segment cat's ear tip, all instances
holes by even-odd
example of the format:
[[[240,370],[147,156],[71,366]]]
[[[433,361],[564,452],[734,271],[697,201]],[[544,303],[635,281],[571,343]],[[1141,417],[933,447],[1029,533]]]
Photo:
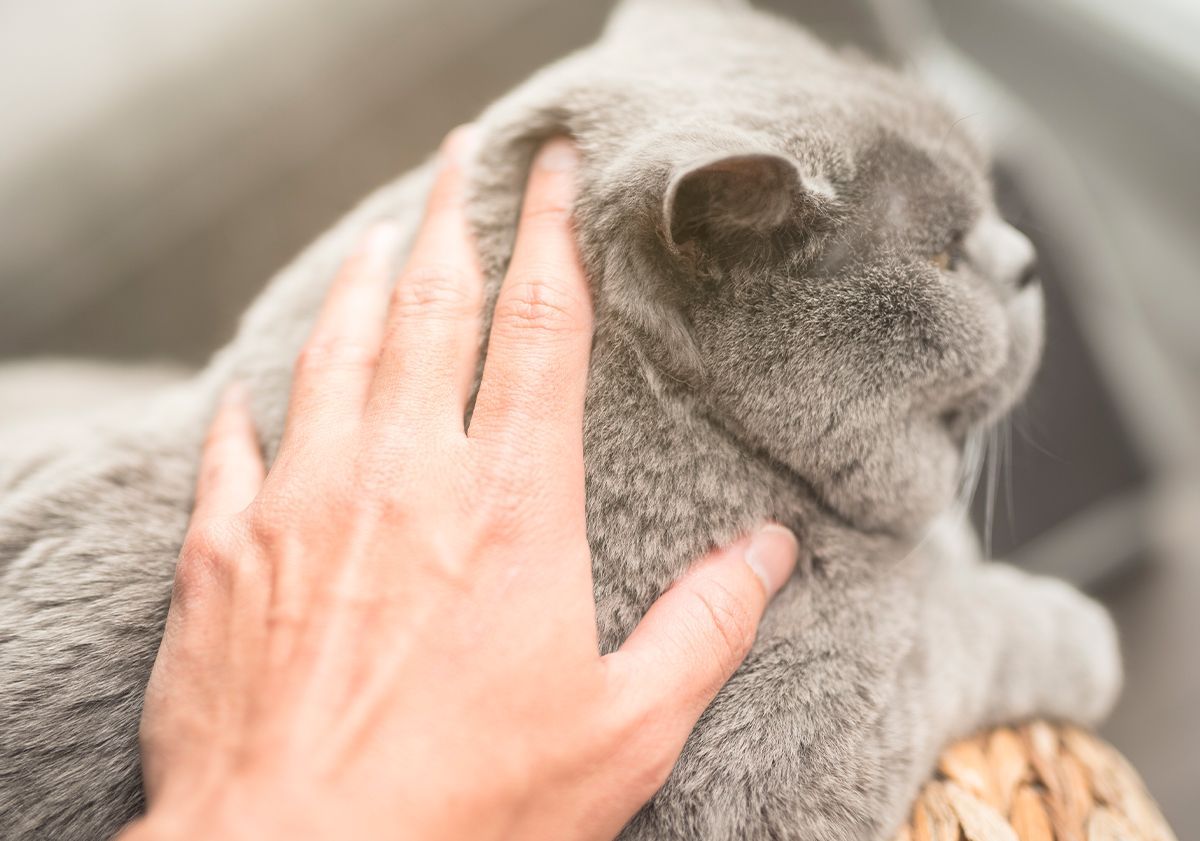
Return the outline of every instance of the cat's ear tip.
[[[802,177],[805,190],[814,197],[826,201],[835,201],[839,198],[837,190],[833,183],[823,176],[817,175],[806,175]]]

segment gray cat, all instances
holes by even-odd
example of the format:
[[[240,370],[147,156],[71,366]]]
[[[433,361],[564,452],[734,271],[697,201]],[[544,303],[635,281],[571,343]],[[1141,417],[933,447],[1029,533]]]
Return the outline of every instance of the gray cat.
[[[1110,707],[1120,681],[1114,631],[1103,610],[1065,585],[984,561],[957,507],[975,435],[1010,407],[1027,385],[1041,348],[1041,294],[1029,274],[1029,242],[998,219],[990,197],[986,157],[945,108],[892,71],[829,50],[797,27],[736,4],[644,0],[623,5],[599,43],[541,72],[483,114],[471,205],[483,262],[493,294],[509,257],[527,163],[540,139],[564,130],[577,138],[584,159],[576,214],[579,243],[595,288],[597,322],[586,418],[587,509],[602,646],[616,647],[659,593],[705,550],[770,517],[795,529],[805,550],[798,572],[773,603],[749,658],[702,718],[666,785],[624,830],[623,839],[781,839],[874,841],[894,832],[943,744],[989,723],[1042,715],[1095,724]],[[236,376],[249,384],[267,456],[279,441],[292,361],[339,261],[369,222],[391,216],[412,231],[431,178],[427,165],[377,193],[275,279],[246,316],[236,338],[201,374],[66,436],[6,446],[0,484],[0,836],[6,839],[101,839],[142,807],[136,735],[141,696],[163,624],[174,562],[187,521],[198,445],[219,387]]]

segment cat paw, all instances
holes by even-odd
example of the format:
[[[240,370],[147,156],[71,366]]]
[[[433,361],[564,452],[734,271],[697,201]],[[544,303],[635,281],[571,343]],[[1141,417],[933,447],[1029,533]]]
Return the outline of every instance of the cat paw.
[[[1051,702],[1055,716],[1093,727],[1104,719],[1114,706],[1120,691],[1123,677],[1117,629],[1109,613],[1102,605],[1063,582],[1047,579],[1039,582],[1043,597],[1043,608],[1050,612],[1054,629],[1054,658],[1058,667],[1058,673],[1051,683],[1054,693]]]

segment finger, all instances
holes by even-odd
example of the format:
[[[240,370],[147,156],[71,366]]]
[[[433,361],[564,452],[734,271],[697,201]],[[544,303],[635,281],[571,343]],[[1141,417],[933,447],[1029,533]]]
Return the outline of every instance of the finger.
[[[204,442],[200,461],[192,520],[193,524],[214,518],[235,514],[246,508],[253,500],[262,486],[265,470],[252,418],[249,411],[245,390],[236,384],[227,389],[218,406]]]
[[[483,377],[471,426],[471,437],[507,440],[521,450],[522,462],[549,476],[561,475],[561,465],[581,460],[583,406],[591,344],[592,311],[589,287],[577,253],[570,220],[578,158],[574,145],[564,137],[550,140],[536,156],[529,179],[512,260],[496,304]]]
[[[339,437],[347,425],[359,421],[375,369],[381,343],[388,282],[392,274],[392,264],[401,236],[398,226],[391,222],[381,222],[370,229],[345,262],[331,285],[308,340],[297,358],[282,448],[286,452],[299,441],[327,431]]]
[[[747,538],[700,561],[657,600],[619,651],[605,658],[619,673],[619,685],[633,687],[635,709],[662,711],[666,736],[680,750],[697,719],[748,654],[768,601],[788,581],[795,567],[799,547],[793,533],[777,525],[766,525]]]
[[[474,139],[474,128],[469,126],[458,129],[447,138],[440,155],[440,166],[411,254],[395,285],[390,304],[383,348],[371,396],[370,417],[392,425],[398,411],[436,414],[452,420],[461,434],[463,415],[476,370],[480,333],[483,282],[465,212],[466,166]]]

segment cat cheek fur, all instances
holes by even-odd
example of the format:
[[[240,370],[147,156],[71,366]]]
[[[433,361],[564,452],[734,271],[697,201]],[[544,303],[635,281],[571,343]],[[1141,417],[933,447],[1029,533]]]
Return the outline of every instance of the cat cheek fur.
[[[692,313],[706,372],[705,396],[725,425],[749,445],[759,447],[803,477],[837,512],[865,528],[916,529],[952,501],[958,485],[961,442],[948,435],[941,416],[974,394],[977,399],[985,386],[1008,390],[1005,361],[1013,350],[1003,306],[985,286],[941,275],[928,265],[901,260],[868,266],[848,265],[838,277],[802,278],[775,271],[733,273],[721,279],[721,289]]]

